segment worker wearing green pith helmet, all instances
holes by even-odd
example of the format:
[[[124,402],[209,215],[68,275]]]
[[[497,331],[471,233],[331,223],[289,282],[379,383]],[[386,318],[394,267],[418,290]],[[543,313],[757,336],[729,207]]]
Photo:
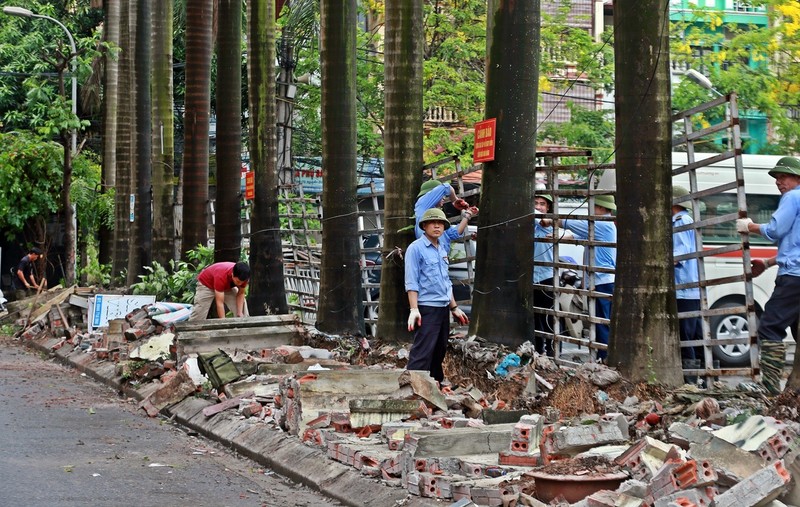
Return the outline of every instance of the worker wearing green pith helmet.
[[[468,319],[453,298],[452,285],[448,273],[448,256],[440,240],[446,230],[451,226],[443,211],[437,208],[433,208],[426,211],[421,218],[419,227],[424,231],[422,238],[415,240],[408,248],[405,255],[405,286],[410,308],[408,323],[408,331],[415,331],[414,342],[409,353],[407,369],[412,370],[426,370],[436,380],[440,382],[444,380],[443,363],[446,353],[449,333],[450,315],[463,325],[469,324]]]
[[[781,380],[785,363],[785,346],[782,340],[786,337],[785,328],[790,327],[795,340],[799,339],[798,332],[800,289],[800,159],[793,157],[782,157],[768,174],[773,177],[782,196],[777,209],[767,224],[757,224],[748,218],[737,219],[737,231],[741,233],[752,233],[759,234],[778,245],[777,256],[767,259],[756,259],[752,261],[752,276],[758,276],[766,269],[774,265],[778,265],[778,274],[772,295],[766,304],[759,321],[758,336],[761,346],[760,365],[763,385],[771,394],[779,394],[781,390]]]
[[[423,233],[420,227],[420,221],[423,215],[428,209],[441,208],[448,197],[456,209],[461,210],[461,219],[456,228],[448,228],[440,239],[445,251],[449,253],[451,241],[462,238],[470,219],[478,215],[478,207],[472,207],[464,200],[459,198],[451,185],[437,180],[428,180],[421,185],[414,208],[415,216],[415,237],[418,239],[422,237]]]

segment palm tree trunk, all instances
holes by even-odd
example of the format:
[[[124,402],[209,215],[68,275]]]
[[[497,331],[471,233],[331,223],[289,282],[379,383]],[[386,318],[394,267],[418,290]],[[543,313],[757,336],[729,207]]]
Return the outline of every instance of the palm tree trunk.
[[[364,328],[362,305],[359,249],[356,165],[356,50],[357,0],[322,0],[320,4],[321,18],[321,62],[322,84],[321,109],[322,113],[323,205],[322,250],[320,292],[316,327],[324,332],[342,334],[346,333],[363,334]]]
[[[384,142],[385,164],[385,225],[383,259],[381,271],[378,336],[385,339],[397,341],[411,339],[406,327],[409,306],[404,286],[404,265],[399,255],[390,255],[396,246],[404,250],[415,238],[412,230],[400,230],[413,223],[413,211],[416,193],[422,181],[423,149],[423,12],[421,0],[399,0],[386,3],[385,76],[385,129]]]
[[[615,39],[617,162],[617,189],[624,189],[617,198],[619,228],[618,233],[617,265],[608,358],[609,364],[618,366],[624,376],[634,382],[657,380],[667,385],[681,385],[682,380],[672,254],[670,209],[671,205],[671,128],[668,0],[644,0],[614,10]]]
[[[134,284],[145,272],[144,267],[152,263],[152,197],[151,190],[152,174],[151,145],[152,125],[150,88],[152,63],[151,30],[151,0],[137,0],[136,5],[137,11],[136,30],[135,34],[136,42],[134,68],[134,77],[136,84],[135,100],[136,118],[135,128],[136,142],[136,154],[135,175],[137,194],[132,240],[132,247],[128,265],[128,284]]]
[[[208,177],[209,143],[210,87],[212,44],[212,14],[213,2],[209,0],[187,0],[186,53],[186,86],[185,101],[183,179],[184,193],[182,248],[184,258],[186,252],[195,248],[199,245],[205,246],[208,240]]]
[[[152,243],[152,256],[154,260],[165,266],[175,257],[174,238],[174,130],[172,58],[173,54],[172,32],[173,28],[173,0],[153,0],[152,32],[153,36],[153,79],[152,116],[153,120],[152,141],[153,234]]]
[[[118,114],[117,143],[115,181],[115,221],[112,269],[113,276],[118,276],[128,268],[128,260],[132,246],[131,239],[131,197],[134,183],[132,167],[135,161],[133,131],[135,116],[133,94],[135,83],[133,79],[133,53],[135,46],[130,30],[135,26],[135,2],[130,2],[122,7],[120,27],[120,63],[119,86],[126,91],[120,95]]]
[[[530,338],[527,309],[532,298],[533,204],[539,56],[540,40],[540,0],[513,3],[505,0],[491,0],[487,12],[486,118],[496,118],[495,159],[484,164],[481,191],[475,286],[471,332],[497,343],[513,346],[521,344]]]
[[[103,117],[103,147],[101,191],[105,193],[111,188],[115,187],[116,150],[117,144],[117,118],[119,98],[118,93],[119,66],[117,58],[112,56],[104,48],[104,58]],[[119,0],[106,0],[105,9],[104,32],[104,39],[107,43],[118,46],[120,45],[120,22],[121,8]],[[100,229],[99,263],[104,264],[109,263],[112,259],[113,231],[101,222]]]
[[[247,40],[249,111],[249,147],[251,170],[255,172],[255,192],[251,222],[250,251],[251,278],[248,295],[248,306],[252,315],[277,314],[289,313],[285,294],[278,200],[277,150],[276,135],[275,70],[273,63],[275,59],[275,14],[273,0],[248,0]]]
[[[216,217],[214,233],[215,243],[214,261],[239,261],[241,250],[241,117],[241,0],[220,0],[219,5],[216,95],[217,128]]]

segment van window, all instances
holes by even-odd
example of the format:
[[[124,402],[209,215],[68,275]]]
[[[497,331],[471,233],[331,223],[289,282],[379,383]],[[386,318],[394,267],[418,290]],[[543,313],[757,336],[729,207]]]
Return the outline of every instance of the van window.
[[[701,200],[701,219],[706,219],[737,212],[738,207],[736,200],[736,194],[729,193],[707,196]],[[768,223],[772,215],[777,208],[781,195],[763,195],[747,194],[748,217],[757,223]],[[735,228],[735,222],[730,222],[704,227],[702,231],[704,243],[713,244],[727,244],[739,242],[740,237]],[[750,245],[773,245],[770,241],[758,234],[750,234]]]

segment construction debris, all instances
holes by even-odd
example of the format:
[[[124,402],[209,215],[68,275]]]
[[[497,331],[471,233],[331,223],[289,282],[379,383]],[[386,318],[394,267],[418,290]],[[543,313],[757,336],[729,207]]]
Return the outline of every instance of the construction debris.
[[[185,322],[186,306],[163,303],[141,307],[93,332],[86,331],[86,290],[73,288],[42,298],[45,303],[16,315],[24,326],[18,338],[46,344],[55,355],[72,358],[75,363],[113,369],[119,382],[142,393],[141,407],[151,417],[193,395],[209,399],[196,417],[211,418],[232,410],[241,420],[287,434],[388,487],[400,488],[412,496],[435,499],[454,505],[510,505],[651,506],[754,507],[781,501],[795,506],[800,495],[793,477],[800,473],[800,423],[754,414],[766,412],[762,392],[724,389],[702,391],[690,386],[666,392],[655,387],[630,385],[614,370],[599,364],[586,364],[571,370],[555,366],[548,358],[529,353],[524,346],[514,352],[473,340],[454,339],[444,369],[450,381],[439,385],[425,372],[403,370],[407,347],[367,342],[360,338],[326,336],[302,327],[293,315]],[[236,367],[212,384],[199,372],[198,361],[215,352]]]

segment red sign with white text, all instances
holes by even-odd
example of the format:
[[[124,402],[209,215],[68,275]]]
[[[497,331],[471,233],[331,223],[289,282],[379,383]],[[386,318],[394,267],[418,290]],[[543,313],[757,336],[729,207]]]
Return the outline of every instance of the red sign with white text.
[[[253,171],[251,171],[246,173],[245,178],[245,200],[253,200],[255,196],[255,175]]]
[[[475,124],[475,136],[473,158],[474,163],[493,161],[495,156],[495,143],[496,119],[492,118],[479,122]]]

